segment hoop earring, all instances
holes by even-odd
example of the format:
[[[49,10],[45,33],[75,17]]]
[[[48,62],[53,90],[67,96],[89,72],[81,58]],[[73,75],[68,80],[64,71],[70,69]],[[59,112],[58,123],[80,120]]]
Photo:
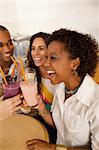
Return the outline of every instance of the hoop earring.
[[[74,76],[78,76],[78,72],[76,70],[72,70],[72,75]]]

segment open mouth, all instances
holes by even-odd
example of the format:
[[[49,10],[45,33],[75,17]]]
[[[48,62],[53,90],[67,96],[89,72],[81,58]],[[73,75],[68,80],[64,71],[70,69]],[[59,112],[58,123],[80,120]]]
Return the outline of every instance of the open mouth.
[[[39,57],[40,58],[33,58],[33,60],[37,63],[42,61],[43,59]]]
[[[55,71],[49,70],[47,71],[48,77],[48,78],[52,78],[53,76],[54,74],[55,76]]]
[[[36,61],[40,61],[42,59],[38,57],[37,59],[37,57],[33,59]]]
[[[6,52],[3,54],[5,57],[9,57],[12,56],[12,53],[10,52]]]
[[[4,54],[6,57],[10,57],[12,55],[10,53],[6,53]]]

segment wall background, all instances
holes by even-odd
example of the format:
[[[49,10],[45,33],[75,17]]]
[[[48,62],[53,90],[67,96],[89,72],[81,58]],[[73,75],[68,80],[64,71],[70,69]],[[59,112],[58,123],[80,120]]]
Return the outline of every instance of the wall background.
[[[10,31],[12,35],[18,33],[22,34],[31,35],[37,32],[41,31],[50,32],[50,33],[57,29],[62,28],[68,27],[68,28],[77,30],[81,32],[88,33],[92,34],[97,40],[99,43],[99,0],[28,0],[26,3],[26,0],[0,0],[0,24],[6,26]]]

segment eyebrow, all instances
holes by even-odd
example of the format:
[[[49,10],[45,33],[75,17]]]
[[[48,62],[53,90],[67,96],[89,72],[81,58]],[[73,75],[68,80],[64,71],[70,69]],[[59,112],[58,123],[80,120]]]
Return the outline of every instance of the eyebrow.
[[[9,39],[7,42],[7,43],[4,43],[0,41],[0,44],[8,44],[10,42],[12,42],[12,39]]]
[[[10,38],[7,42],[7,43],[13,40],[11,39]],[[0,43],[3,43],[1,40]]]
[[[44,45],[45,46],[41,45],[37,46],[40,47],[47,47]],[[33,47],[35,47],[34,45]]]
[[[49,53],[52,55],[58,55],[54,52]]]
[[[46,46],[37,46],[40,48],[46,48]],[[34,47],[36,46],[31,46]]]
[[[44,47],[45,48],[47,46],[38,46],[40,47]]]

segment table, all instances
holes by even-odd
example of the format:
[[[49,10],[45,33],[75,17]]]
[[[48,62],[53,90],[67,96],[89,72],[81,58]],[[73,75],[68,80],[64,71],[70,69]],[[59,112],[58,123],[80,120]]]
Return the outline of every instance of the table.
[[[13,116],[6,119],[0,122],[0,150],[26,150],[26,146],[25,142],[28,140],[33,139],[39,139],[49,142],[49,138],[48,133],[45,127],[37,120],[29,116],[21,114],[15,114],[17,115],[13,115]]]

